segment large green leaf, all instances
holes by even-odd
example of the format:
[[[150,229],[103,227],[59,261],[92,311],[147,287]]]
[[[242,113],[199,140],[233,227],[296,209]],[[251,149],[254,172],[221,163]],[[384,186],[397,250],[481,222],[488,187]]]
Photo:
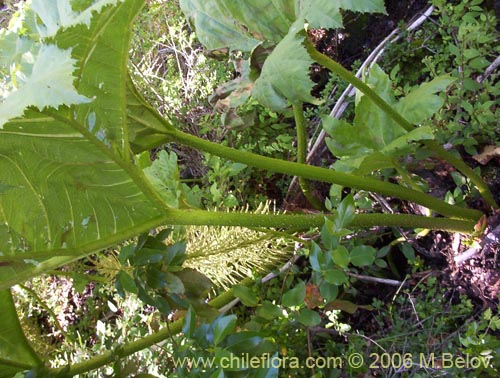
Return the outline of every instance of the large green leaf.
[[[294,9],[291,1],[276,0],[272,1],[266,0],[253,0],[249,1],[235,0],[181,0],[180,4],[183,11],[195,26],[199,40],[209,49],[229,48],[244,51],[250,51],[263,40],[278,41],[287,34],[289,28],[294,20]]]
[[[209,49],[217,49],[226,47],[243,51],[251,51],[259,42],[264,40],[278,42],[287,35],[291,26],[297,21],[303,24],[305,20],[314,28],[336,28],[342,26],[342,19],[340,9],[362,12],[378,12],[385,13],[384,2],[380,0],[337,1],[325,0],[179,0],[182,10],[195,26],[199,40]]]
[[[143,2],[139,0],[127,0],[102,9],[100,15],[95,12],[89,27],[85,24],[87,17],[81,20],[85,23],[69,27],[56,34],[54,38],[61,51],[70,51],[78,69],[65,71],[66,78],[57,78],[57,84],[75,76],[74,87],[78,94],[93,101],[69,106],[60,104],[58,111],[53,110],[55,103],[26,110],[22,118],[11,119],[0,131],[0,263],[0,288],[6,288],[34,274],[60,265],[86,254],[112,245],[138,233],[146,231],[164,221],[163,203],[144,178],[140,170],[133,165],[128,145],[129,135],[127,124],[127,64],[131,24]],[[54,81],[48,75],[46,84],[43,77],[36,78],[49,86]],[[41,43],[55,47],[42,39]],[[42,24],[47,31],[50,25]]]
[[[35,367],[42,363],[28,342],[21,328],[10,290],[2,290],[0,293],[0,320],[0,378],[12,378],[18,371],[28,370],[21,367],[17,368],[13,366],[17,366]],[[12,362],[8,366],[2,360]]]
[[[362,12],[386,12],[382,0],[337,1],[323,0],[180,0],[181,8],[194,25],[199,39],[209,49],[227,48],[248,52],[252,52],[256,46],[265,41],[267,45],[278,45],[264,63],[261,76],[255,83],[253,94],[262,104],[276,111],[283,110],[287,105],[287,100],[293,103],[302,102],[318,103],[318,101],[310,94],[313,84],[309,77],[309,68],[313,61],[303,46],[304,34],[299,38],[297,33],[305,30],[307,24],[309,28],[337,28],[342,27],[341,9]]]

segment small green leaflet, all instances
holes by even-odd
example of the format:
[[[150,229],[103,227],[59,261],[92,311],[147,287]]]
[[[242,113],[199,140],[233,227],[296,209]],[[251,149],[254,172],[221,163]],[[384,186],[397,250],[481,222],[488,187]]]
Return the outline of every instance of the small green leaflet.
[[[321,322],[321,318],[317,312],[309,309],[308,308],[304,308],[299,311],[298,316],[298,321],[302,324],[309,327],[313,327],[319,325]]]
[[[304,299],[306,294],[306,288],[305,284],[302,280],[293,288],[284,293],[282,299],[282,305],[289,308],[295,306],[299,306],[304,303]]]
[[[236,325],[237,319],[235,315],[230,315],[228,316],[221,316],[216,319],[212,324],[213,330],[213,341],[216,346],[226,338],[229,335],[234,332]]]
[[[233,287],[233,289],[234,295],[240,299],[242,303],[246,306],[253,307],[257,306],[258,302],[259,302],[257,296],[251,290],[251,289],[245,286],[241,285],[237,285]]]
[[[350,261],[350,257],[349,252],[346,247],[342,246],[338,246],[340,247],[331,252],[333,262],[341,268],[346,269],[348,266]]]
[[[182,196],[182,185],[181,187],[177,161],[177,155],[173,152],[169,154],[165,151],[161,151],[156,159],[151,166],[144,169],[144,173],[152,185],[157,191],[162,198],[169,207],[175,208],[179,208],[179,202]]]
[[[334,216],[332,220],[334,227],[332,231],[332,234],[340,233],[348,227],[353,220],[355,216],[355,203],[353,194],[349,194],[346,198],[344,198],[338,206]]]
[[[350,260],[353,265],[357,267],[361,267],[371,265],[375,260],[377,250],[370,246],[362,245],[360,246],[354,247],[350,253]]]

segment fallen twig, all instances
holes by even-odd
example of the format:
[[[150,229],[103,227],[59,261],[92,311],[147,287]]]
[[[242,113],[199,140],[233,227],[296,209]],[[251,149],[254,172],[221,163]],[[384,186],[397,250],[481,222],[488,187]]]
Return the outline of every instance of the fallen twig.
[[[473,246],[468,249],[464,252],[454,257],[454,260],[457,265],[459,265],[472,258],[478,254],[478,252],[482,250],[481,245],[478,243],[474,243]]]
[[[491,231],[486,234],[480,243],[475,242],[472,246],[464,252],[454,257],[455,264],[459,265],[470,259],[474,257],[481,251],[483,251],[483,255],[490,249],[493,244],[500,244],[500,226],[497,226]]]
[[[487,67],[484,74],[478,77],[477,80],[478,83],[481,83],[490,76],[493,72],[493,71],[497,69],[500,64],[500,56],[498,56],[493,62],[490,66]]]
[[[348,272],[347,274],[352,277],[357,278],[357,279],[372,282],[379,283],[388,285],[400,287],[405,283],[400,281],[389,279],[387,279],[375,277],[360,275],[353,273]]]

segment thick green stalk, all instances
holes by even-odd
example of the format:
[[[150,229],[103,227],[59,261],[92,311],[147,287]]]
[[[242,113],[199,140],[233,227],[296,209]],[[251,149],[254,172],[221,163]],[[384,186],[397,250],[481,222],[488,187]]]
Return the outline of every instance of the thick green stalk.
[[[162,216],[139,227],[135,227],[125,232],[107,239],[89,243],[79,249],[75,248],[61,249],[53,251],[40,251],[29,254],[0,256],[0,262],[14,266],[20,260],[42,258],[52,254],[53,258],[42,262],[31,270],[22,271],[14,278],[2,281],[1,288],[7,288],[19,282],[21,277],[30,278],[34,273],[39,274],[51,270],[56,266],[67,264],[88,254],[107,248],[136,235],[164,224],[177,225],[235,226],[253,228],[269,228],[303,230],[311,228],[321,227],[324,221],[325,214],[321,213],[315,214],[259,214],[235,212],[212,211],[189,209],[164,209]],[[455,232],[472,233],[477,219],[455,219],[412,215],[390,214],[357,214],[351,226],[355,227],[364,228],[375,226],[398,226],[412,228],[425,228]]]
[[[76,375],[85,373],[94,370],[112,363],[127,356],[148,348],[182,332],[183,318],[171,323],[166,327],[150,335],[128,343],[113,351],[107,351],[88,360],[73,365],[69,365],[61,368],[48,369],[47,376],[56,377],[72,377]],[[209,302],[210,305],[215,308],[220,308],[232,301],[234,298],[233,289],[228,290]],[[250,278],[246,278],[238,284],[247,286],[254,282]]]
[[[306,46],[311,57],[317,62],[350,83],[368,97],[381,109],[396,122],[408,132],[413,130],[414,126],[409,122],[365,83],[343,67],[338,63],[316,50],[308,40]],[[495,209],[498,209],[498,205],[494,199],[492,194],[488,187],[479,175],[474,172],[465,162],[457,158],[451,153],[446,150],[434,140],[421,141],[439,157],[450,163],[466,176],[476,186],[488,205]]]
[[[447,217],[472,220],[477,220],[483,215],[480,211],[453,206],[443,201],[424,193],[397,185],[375,179],[348,174],[329,169],[285,161],[262,156],[245,151],[236,150],[183,132],[170,126],[163,132],[171,138],[169,139],[230,160],[240,162],[254,167],[305,178],[313,180],[332,183],[356,189],[369,191],[417,203]]]
[[[306,164],[307,154],[307,136],[306,121],[302,107],[302,103],[299,104],[294,104],[293,107],[297,133],[297,163]],[[298,177],[298,182],[303,194],[308,202],[316,209],[321,211],[326,210],[324,206],[312,193],[311,182],[302,177]]]
[[[308,229],[322,226],[325,218],[325,214],[258,214],[231,212],[211,212],[202,210],[170,209],[168,224],[183,225],[234,226],[247,227],[284,228],[294,227],[298,229]],[[421,228],[473,234],[476,222],[472,220],[461,220],[445,218],[400,214],[384,214],[375,213],[371,214],[356,214],[352,222],[347,228],[368,228],[376,226],[387,227],[399,226],[406,228]]]
[[[417,203],[443,215],[454,218],[478,220],[483,214],[476,210],[459,208],[448,204],[441,200],[420,192],[371,178],[366,178],[334,171],[334,170],[322,168],[265,157],[245,151],[240,151],[205,140],[178,130],[167,120],[160,115],[148,104],[132,86],[132,91],[135,99],[141,106],[142,111],[129,116],[132,121],[142,125],[147,129],[154,129],[157,136],[154,145],[175,141],[230,160],[243,163],[250,166],[313,180],[332,183],[356,189],[370,191]],[[146,117],[142,112],[147,108]],[[159,138],[162,134],[166,135],[164,139]]]

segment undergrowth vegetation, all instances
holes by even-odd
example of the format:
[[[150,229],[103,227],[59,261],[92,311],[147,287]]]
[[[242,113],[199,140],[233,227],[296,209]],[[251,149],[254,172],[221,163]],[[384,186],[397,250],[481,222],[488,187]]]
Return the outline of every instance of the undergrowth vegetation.
[[[0,46],[0,377],[220,377],[496,377],[500,368],[498,187],[500,183],[499,74],[500,36],[494,10],[483,0],[429,1],[435,10],[419,29],[407,30],[400,19],[401,39],[386,46],[378,64],[373,63],[358,77],[321,52],[314,33],[334,30],[339,38],[325,50],[335,49],[342,41],[343,19],[386,13],[383,1],[328,1],[137,0],[31,1],[2,4]],[[312,71],[330,71],[327,85],[312,82]],[[349,83],[357,93],[344,101],[339,97]],[[332,106],[347,108],[342,118],[329,115]],[[377,24],[365,24],[369,33],[377,33]]]

